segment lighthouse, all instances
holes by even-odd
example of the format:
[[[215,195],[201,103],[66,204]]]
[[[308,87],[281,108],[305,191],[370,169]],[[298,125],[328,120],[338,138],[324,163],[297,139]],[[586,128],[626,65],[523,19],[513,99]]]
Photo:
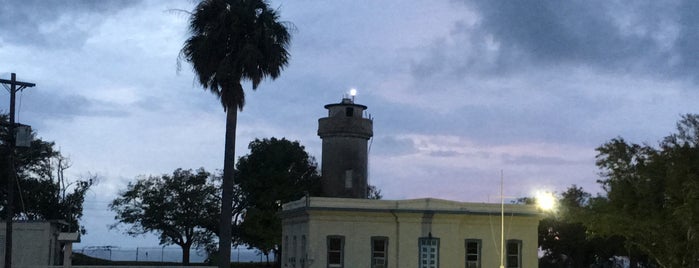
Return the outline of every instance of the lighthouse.
[[[328,104],[324,106],[328,111],[328,116],[318,119],[318,135],[322,140],[322,165],[321,170],[323,195],[327,197],[358,198],[367,198],[368,184],[367,172],[368,160],[368,141],[373,135],[373,120],[364,114],[367,106],[354,103],[354,90],[351,97],[343,97],[340,103]]]

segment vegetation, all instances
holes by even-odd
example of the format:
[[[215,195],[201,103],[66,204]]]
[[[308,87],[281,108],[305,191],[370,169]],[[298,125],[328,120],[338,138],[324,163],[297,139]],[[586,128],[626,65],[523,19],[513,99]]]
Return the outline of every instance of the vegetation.
[[[218,97],[226,114],[226,126],[222,194],[219,234],[219,248],[229,249],[231,245],[231,228],[234,179],[235,139],[238,109],[242,110],[244,103],[243,80],[251,82],[253,91],[264,78],[277,78],[289,60],[288,48],[291,36],[286,25],[280,22],[277,12],[271,9],[264,0],[202,0],[191,13],[189,28],[191,35],[185,42],[179,58],[191,63],[200,84]],[[220,268],[227,267],[230,251],[220,250]]]
[[[69,159],[63,156],[55,147],[55,143],[42,140],[36,137],[36,133],[32,133],[32,139],[29,147],[19,147],[15,149],[15,165],[18,183],[14,198],[14,219],[21,220],[63,220],[69,223],[61,231],[87,233],[84,228],[79,222],[83,215],[83,205],[85,194],[96,181],[96,176],[91,176],[72,180],[65,178],[64,173],[71,165]],[[0,215],[4,218],[6,217],[7,191],[7,180],[10,174],[9,155],[8,147],[6,142],[9,138],[7,126],[8,122],[8,115],[0,115],[0,170],[0,193],[1,197],[0,206]]]
[[[184,264],[189,264],[190,247],[206,246],[212,243],[214,234],[210,229],[216,225],[215,219],[220,209],[219,204],[219,186],[214,183],[215,177],[203,169],[197,171],[177,169],[172,175],[152,176],[138,179],[135,183],[129,183],[126,190],[120,193],[118,197],[110,204],[110,208],[116,212],[115,220],[119,221],[111,227],[116,228],[122,224],[129,225],[125,233],[134,236],[152,232],[159,235],[161,245],[167,245],[176,244],[182,248],[182,259]]]
[[[593,197],[574,186],[563,194],[560,217],[543,219],[539,231],[540,245],[547,252],[543,262],[563,264],[568,261],[572,267],[587,267],[592,264],[597,264],[613,256],[627,256],[631,262],[631,267],[699,267],[699,238],[697,233],[699,229],[699,115],[687,114],[677,124],[677,132],[665,137],[656,147],[646,144],[627,143],[623,138],[615,138],[598,148],[597,165],[602,171],[599,182],[605,191],[601,196]]]
[[[368,199],[371,199],[378,200],[383,198],[383,196],[380,189],[377,187],[373,185],[368,185],[367,196]]]
[[[615,235],[608,237],[588,237],[588,230],[579,217],[580,211],[588,206],[591,195],[583,191],[583,189],[573,185],[561,196],[556,212],[540,221],[538,235],[539,245],[545,254],[540,260],[540,267],[598,267],[613,266],[615,256],[626,256],[628,252],[624,249],[623,238]]]
[[[687,114],[677,124],[677,132],[666,137],[655,148],[649,145],[628,143],[622,138],[616,138],[598,148],[597,164],[602,170],[603,179],[599,181],[607,195],[592,200],[587,224],[589,229],[596,234],[604,236],[618,235],[624,238],[627,247],[636,249],[646,254],[661,267],[699,267],[699,180],[699,115]]]
[[[240,158],[236,167],[237,183],[233,187],[234,205],[232,209],[235,235],[233,240],[238,245],[243,245],[260,250],[266,256],[273,252],[276,257],[281,256],[281,220],[278,216],[282,204],[299,199],[305,196],[319,196],[321,192],[320,177],[315,159],[306,152],[304,147],[298,142],[285,139],[271,138],[267,139],[256,139],[249,144],[250,153]],[[195,171],[178,169],[169,175],[143,177],[132,183],[110,204],[110,208],[117,214],[113,228],[126,225],[125,233],[135,236],[150,232],[160,235],[160,245],[176,244],[183,248],[183,263],[189,263],[188,251],[192,246],[205,247],[210,254],[209,261],[216,261],[214,241],[213,237],[218,229],[219,198],[220,188],[216,177],[202,169]],[[380,190],[372,186],[370,193],[373,198],[381,198]]]
[[[240,158],[236,167],[238,182],[242,195],[243,205],[245,209],[243,219],[238,231],[240,242],[260,250],[266,255],[272,252],[279,257],[282,227],[280,219],[277,215],[283,203],[297,200],[306,195],[316,196],[320,194],[320,178],[314,158],[308,155],[303,146],[296,141],[292,142],[283,138],[281,139],[272,138],[270,139],[256,139],[249,144],[250,153]]]

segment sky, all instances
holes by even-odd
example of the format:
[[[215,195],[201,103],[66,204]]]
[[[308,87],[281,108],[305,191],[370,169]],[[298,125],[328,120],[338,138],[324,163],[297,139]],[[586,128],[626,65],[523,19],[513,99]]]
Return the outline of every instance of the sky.
[[[356,103],[366,105],[375,122],[369,157],[369,183],[380,188],[386,200],[429,197],[471,202],[498,202],[501,173],[506,196],[530,196],[539,189],[561,193],[574,183],[592,193],[600,192],[595,148],[618,136],[631,142],[655,144],[673,131],[681,115],[697,112],[699,76],[699,1],[516,1],[458,0],[416,1],[299,0],[270,2],[283,20],[293,24],[290,62],[277,80],[264,80],[255,92],[249,82],[242,84],[246,90],[246,104],[238,119],[236,156],[248,154],[247,144],[255,138],[283,137],[300,142],[319,161],[321,157],[321,141],[317,135],[317,119],[328,115],[323,105],[338,102],[352,87],[357,89]],[[17,73],[18,80],[37,84],[18,95],[18,122],[31,125],[41,139],[52,141],[72,163],[66,177],[77,178],[98,175],[99,181],[86,196],[83,222],[88,232],[77,247],[113,245],[125,247],[158,246],[154,236],[132,238],[109,228],[115,215],[106,207],[127,184],[142,175],[161,175],[179,168],[222,169],[225,115],[218,99],[198,85],[189,64],[183,61],[178,72],[178,54],[187,35],[187,18],[195,3],[187,0],[173,1],[139,0],[102,1],[0,0],[0,79],[10,79],[10,73]],[[9,92],[0,89],[0,111],[9,112]]]

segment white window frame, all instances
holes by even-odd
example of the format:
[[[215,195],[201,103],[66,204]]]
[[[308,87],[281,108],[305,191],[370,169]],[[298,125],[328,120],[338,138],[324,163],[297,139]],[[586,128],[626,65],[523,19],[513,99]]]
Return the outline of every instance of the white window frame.
[[[431,237],[423,237],[419,239],[418,243],[419,251],[419,259],[418,268],[439,268],[439,246],[440,242],[439,238]]]

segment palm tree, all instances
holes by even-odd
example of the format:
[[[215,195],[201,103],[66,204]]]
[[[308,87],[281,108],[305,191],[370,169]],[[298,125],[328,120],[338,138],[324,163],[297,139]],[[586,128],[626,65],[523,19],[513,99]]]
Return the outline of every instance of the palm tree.
[[[241,81],[250,81],[254,91],[262,80],[268,77],[276,79],[288,62],[289,54],[287,50],[291,39],[287,23],[279,22],[279,17],[276,11],[271,9],[265,0],[202,0],[191,13],[189,24],[190,37],[186,40],[180,53],[180,58],[190,62],[200,84],[219,98],[226,114],[226,124],[221,213],[219,231],[219,267],[230,267],[230,262],[232,206],[234,181],[235,138],[238,110],[243,110],[245,93]]]

